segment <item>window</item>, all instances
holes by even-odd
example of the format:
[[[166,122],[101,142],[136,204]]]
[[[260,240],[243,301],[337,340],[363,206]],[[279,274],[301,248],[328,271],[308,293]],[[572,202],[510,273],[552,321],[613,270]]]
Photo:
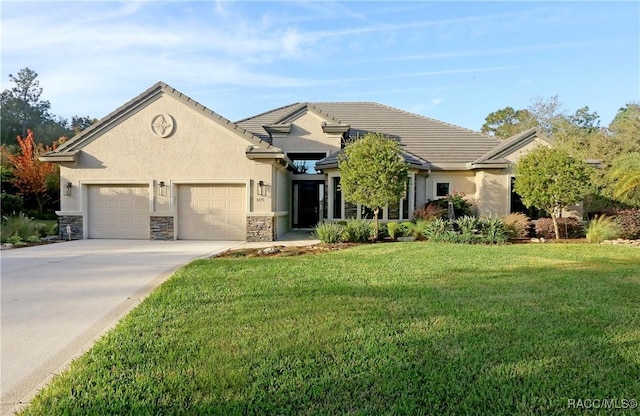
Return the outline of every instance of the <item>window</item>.
[[[527,208],[522,201],[520,195],[516,192],[514,188],[515,182],[515,177],[511,177],[510,186],[510,213],[518,212],[523,213],[533,220],[549,216],[544,210],[538,209],[533,206]]]
[[[340,177],[332,177],[333,184],[332,182],[333,198],[333,219],[342,219],[342,193],[340,187]]]
[[[436,182],[435,183],[435,199],[439,199],[444,198],[451,194],[452,184],[452,182],[446,181],[438,181]]]
[[[340,177],[330,177],[332,200],[332,210],[331,219],[348,219],[352,218],[371,219],[374,217],[372,209],[363,205],[349,203],[343,200],[340,188]],[[392,206],[384,207],[380,207],[379,214],[379,219],[384,220],[405,220],[409,219],[409,199],[413,200],[413,190],[414,181],[412,176],[407,179],[407,186],[405,196],[399,203]]]
[[[320,160],[326,157],[326,153],[288,153],[287,156],[294,162],[295,174],[317,174],[321,172],[315,171],[315,164]]]

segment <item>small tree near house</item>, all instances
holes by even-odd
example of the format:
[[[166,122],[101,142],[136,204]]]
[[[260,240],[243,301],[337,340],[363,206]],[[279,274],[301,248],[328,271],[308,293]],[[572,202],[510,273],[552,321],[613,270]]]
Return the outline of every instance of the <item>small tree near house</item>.
[[[551,216],[553,223],[556,239],[560,239],[557,220],[563,209],[581,202],[590,189],[590,167],[583,161],[573,158],[564,150],[551,148],[544,146],[539,146],[520,158],[515,167],[516,180],[515,185],[515,191],[520,195],[525,206],[529,207],[533,206],[547,211]]]
[[[339,157],[339,167],[341,178],[340,185],[345,201],[366,206],[372,208],[374,213],[374,238],[378,239],[378,223],[380,208],[393,204],[398,204],[402,198],[406,189],[408,166],[403,158],[398,143],[389,138],[377,133],[367,133],[366,135],[353,141],[346,146],[343,153]]]
[[[40,161],[38,157],[53,149],[40,143],[36,143],[32,131],[28,130],[27,136],[23,138],[19,135],[17,139],[19,150],[17,154],[11,153],[6,147],[2,147],[2,154],[9,163],[9,168],[13,175],[12,182],[19,191],[20,195],[33,197],[37,203],[39,215],[43,213],[43,207],[49,191],[58,186],[58,167],[56,164]]]

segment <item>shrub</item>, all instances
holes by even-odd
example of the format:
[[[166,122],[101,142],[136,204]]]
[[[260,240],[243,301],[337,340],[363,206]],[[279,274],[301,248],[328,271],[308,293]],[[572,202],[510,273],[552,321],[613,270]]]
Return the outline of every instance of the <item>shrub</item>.
[[[522,213],[517,212],[510,214],[503,219],[503,223],[506,230],[510,238],[524,238],[528,237],[531,224],[529,217]]]
[[[604,241],[618,238],[620,234],[620,230],[618,224],[614,221],[612,217],[603,216],[599,216],[589,222],[586,234],[587,241],[591,243],[600,243]]]
[[[620,238],[631,239],[640,239],[640,209],[627,209],[618,211],[614,214],[615,216],[615,223],[619,226],[620,234]]]
[[[579,238],[584,236],[584,231],[583,226],[575,217],[570,217],[566,218],[557,218],[560,237],[564,239],[569,238]],[[549,239],[554,239],[555,235],[552,218],[541,218],[536,221],[535,226],[535,232],[538,237]]]
[[[37,243],[41,241],[41,237],[38,235],[34,235],[27,237],[26,241],[29,243]]]
[[[421,233],[419,229],[417,224],[412,222],[407,221],[400,224],[402,236],[405,237],[412,237],[417,238],[421,236]]]
[[[345,231],[345,227],[339,223],[327,222],[320,222],[315,228],[312,234],[314,238],[319,239],[322,243],[331,244],[341,242]]]
[[[23,200],[17,195],[10,194],[4,191],[0,192],[0,206],[2,207],[2,211],[8,213],[15,213],[20,212],[23,208]]]
[[[34,226],[36,235],[41,238],[45,237],[50,234],[49,233],[49,228],[46,224],[42,223],[36,223]]]
[[[14,234],[7,238],[8,239],[4,242],[7,242],[11,244],[16,247],[25,246],[26,244],[22,238],[18,234]]]
[[[374,233],[374,224],[372,220],[366,219],[359,220],[355,219],[349,219],[345,225],[344,240],[350,242],[367,242],[373,237]]]
[[[464,216],[471,216],[472,214],[471,210],[472,206],[471,203],[464,198],[465,194],[463,193],[455,193],[452,195],[450,195],[445,198],[439,199],[432,202],[437,206],[445,211],[445,213],[448,212],[449,201],[452,203],[455,217],[458,218]]]
[[[455,224],[459,233],[458,240],[457,242],[463,243],[472,244],[478,241],[479,237],[477,234],[478,230],[479,221],[477,218],[470,216],[464,216],[459,218],[455,222]]]
[[[388,223],[387,224],[387,231],[390,238],[395,240],[398,236],[401,236],[402,232],[402,227],[399,223],[395,222],[390,222]]]
[[[446,213],[446,210],[439,206],[433,202],[428,203],[422,208],[414,211],[414,220],[418,221],[419,220],[424,220],[428,221],[443,217]]]
[[[17,215],[3,216],[2,219],[2,223],[0,227],[0,241],[5,242],[9,241],[9,238],[13,236],[18,236],[21,241],[25,240],[36,233],[35,229],[35,225],[31,219],[22,213]]]
[[[501,218],[495,218],[483,217],[478,221],[480,235],[480,239],[483,243],[490,244],[500,244],[508,241],[509,236]]]
[[[450,238],[450,236],[445,234],[450,231],[453,232],[452,222],[447,219],[438,218],[432,221],[426,222],[422,228],[422,232],[425,238],[431,241],[443,241]]]

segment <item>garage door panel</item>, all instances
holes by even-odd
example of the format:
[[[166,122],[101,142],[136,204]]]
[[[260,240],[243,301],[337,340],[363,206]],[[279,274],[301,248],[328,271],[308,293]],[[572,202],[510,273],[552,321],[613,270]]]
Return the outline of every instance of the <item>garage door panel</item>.
[[[244,185],[204,185],[182,185],[178,187],[178,239],[214,240],[245,240],[245,214],[246,210],[245,189]]]
[[[89,238],[140,239],[149,239],[149,186],[123,185],[119,186],[97,185],[88,187],[88,230]]]

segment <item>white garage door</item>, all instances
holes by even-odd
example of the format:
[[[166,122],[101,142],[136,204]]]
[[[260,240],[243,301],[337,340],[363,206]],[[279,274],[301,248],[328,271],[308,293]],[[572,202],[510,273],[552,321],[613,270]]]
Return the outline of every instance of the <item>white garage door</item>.
[[[180,185],[178,189],[178,239],[193,240],[244,240],[246,225],[246,201],[244,185]]]
[[[115,186],[88,186],[88,238],[105,239],[150,239],[149,213],[149,187],[145,185],[139,186],[131,185]]]

